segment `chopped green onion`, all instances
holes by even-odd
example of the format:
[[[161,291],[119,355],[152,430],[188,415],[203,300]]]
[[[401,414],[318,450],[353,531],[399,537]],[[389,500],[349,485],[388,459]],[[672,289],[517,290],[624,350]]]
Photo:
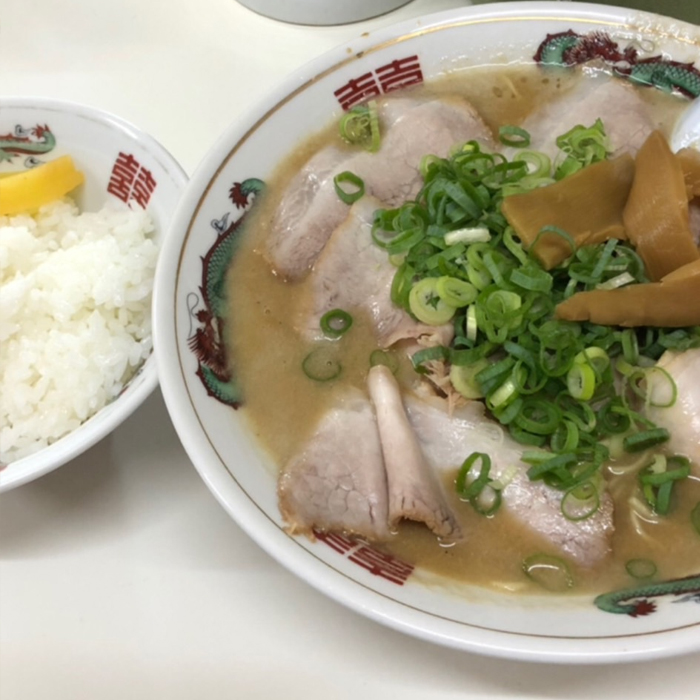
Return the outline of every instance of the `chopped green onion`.
[[[566,562],[562,559],[558,557],[542,553],[533,555],[525,559],[522,564],[523,571],[527,577],[548,591],[561,593],[571,589],[574,585],[574,581],[573,576]]]
[[[437,279],[436,290],[441,299],[447,304],[456,308],[460,308],[468,305],[475,301],[478,295],[477,289],[470,283],[457,278],[444,276]]]
[[[582,364],[574,364],[569,371],[567,375],[567,386],[570,394],[576,399],[583,401],[588,401],[593,397],[596,387],[596,373],[590,365]]]
[[[640,452],[670,440],[670,435],[669,431],[663,428],[655,428],[637,433],[626,437],[623,442],[626,452]]]
[[[469,502],[477,513],[486,517],[492,517],[500,508],[502,504],[502,495],[501,490],[495,489],[491,483],[487,483],[479,494],[470,498]]]
[[[577,125],[568,132],[558,137],[555,142],[565,155],[565,159],[558,167],[555,173],[555,179],[559,180],[589,165],[606,159],[608,154],[608,143],[602,121],[598,119],[592,126],[587,128],[581,125]]]
[[[699,536],[700,534],[700,501],[694,507],[691,512],[690,516],[691,524],[694,529]]]
[[[527,253],[523,250],[522,243],[518,240],[516,240],[516,235],[514,230],[511,226],[507,226],[503,235],[503,243],[506,248],[514,257],[523,266],[528,264],[529,260]]]
[[[675,455],[663,460],[663,466],[655,469],[657,462],[655,461],[644,470],[640,472],[639,479],[642,484],[648,484],[654,486],[659,486],[669,481],[675,481],[687,478],[691,472],[690,461],[684,457],[679,455]],[[671,466],[676,468],[670,469]]]
[[[438,291],[438,279],[431,277],[427,277],[414,284],[409,293],[409,307],[414,316],[420,321],[429,325],[441,325],[449,321],[455,315],[456,307],[445,302],[441,297]]]
[[[491,465],[491,460],[488,454],[475,452],[466,459],[461,466],[456,479],[455,486],[456,491],[459,497],[467,501],[474,496],[478,495],[488,482]],[[479,463],[477,475],[469,482],[469,477],[473,468],[477,468],[477,462]]]
[[[445,234],[444,239],[446,245],[450,246],[460,243],[488,242],[492,239],[488,228],[482,226],[480,227],[464,228],[452,231]]]
[[[497,490],[502,491],[513,481],[521,469],[512,463],[498,479],[491,480],[490,485],[492,488]]]
[[[639,358],[639,350],[637,337],[633,329],[627,329],[622,331],[620,336],[622,348],[623,356],[626,361],[632,365],[636,364]]]
[[[420,373],[424,373],[427,371],[422,367],[423,363],[434,361],[445,361],[449,359],[450,355],[449,350],[443,346],[434,346],[432,347],[424,348],[414,353],[411,359],[415,370]]]
[[[596,513],[600,507],[600,496],[599,491],[593,481],[588,480],[567,490],[561,502],[561,510],[564,517],[573,522],[579,522],[587,519]]]
[[[605,290],[611,290],[619,288],[628,284],[634,283],[636,281],[633,275],[628,272],[625,272],[596,285],[596,289]]]
[[[502,409],[518,397],[518,385],[516,381],[514,369],[510,376],[499,386],[488,394],[487,401],[488,407],[492,410]]]
[[[657,567],[655,563],[648,559],[639,558],[629,560],[625,566],[626,570],[631,577],[637,579],[651,579],[657,572]]]
[[[315,381],[324,382],[337,378],[340,374],[342,370],[342,366],[335,356],[335,352],[330,347],[322,346],[311,351],[304,359],[302,363],[302,368],[306,376]]]
[[[548,473],[562,473],[562,470],[567,470],[578,462],[577,454],[573,453],[560,454],[553,457],[551,453],[543,453],[549,455],[548,458],[533,465],[528,471],[529,478],[534,481],[542,478]]]
[[[342,336],[352,325],[353,319],[351,315],[342,309],[334,309],[325,313],[320,320],[320,327],[324,334],[329,337],[334,338]]]
[[[646,393],[645,397],[645,403],[649,406],[663,408],[667,408],[672,407],[676,403],[678,395],[678,388],[675,381],[668,371],[663,368],[658,366],[648,368],[644,372],[648,385],[651,375],[660,375],[666,380],[664,384],[652,387],[652,390]]]
[[[472,305],[470,305],[467,310],[466,323],[466,336],[468,340],[472,341],[476,341],[477,337],[478,330],[478,326],[476,314],[476,308]]]
[[[564,418],[556,430],[552,435],[550,442],[553,451],[560,453],[572,452],[576,450],[579,444],[580,438],[580,430],[576,423],[572,420]]]
[[[365,192],[365,187],[364,182],[360,177],[349,171],[345,171],[335,176],[333,181],[335,190],[339,198],[346,204],[350,205],[362,198]],[[349,191],[344,190],[342,186],[347,184],[351,186]]]
[[[474,452],[463,463],[458,473],[455,483],[455,488],[460,498],[470,503],[476,512],[487,517],[493,516],[498,510],[502,503],[502,495],[500,490],[494,488],[490,479],[491,460],[487,454]]]
[[[674,483],[673,481],[667,481],[659,486],[656,496],[656,502],[654,508],[659,515],[667,515],[670,509],[670,501]]]
[[[526,130],[514,125],[507,125],[499,127],[499,139],[503,145],[514,147],[526,147],[530,145],[531,139],[530,135]]]
[[[556,226],[544,226],[538,233],[533,242],[527,250],[533,255],[538,242],[544,235],[555,235],[563,239],[568,245],[571,251],[572,256],[577,252],[577,246],[575,240],[564,230]]]
[[[476,379],[476,375],[488,366],[488,360],[482,359],[471,365],[457,365],[453,364],[450,369],[450,380],[455,390],[467,399],[472,400],[483,398],[485,395]]]
[[[510,279],[511,283],[529,291],[548,293],[551,291],[553,283],[553,276],[540,268],[533,266],[526,267],[516,268],[511,272]]]
[[[524,162],[528,167],[528,175],[522,179],[549,178],[552,165],[551,160],[546,154],[539,151],[524,150],[517,153],[514,158],[514,162]]]
[[[670,509],[670,502],[673,489],[675,483],[688,477],[691,471],[690,462],[686,457],[675,455],[667,458],[657,454],[652,463],[639,472],[639,481],[644,495],[647,502],[658,515],[667,515]]]
[[[501,424],[507,426],[512,423],[520,412],[522,408],[523,399],[517,395],[508,402],[504,402],[499,408],[494,408],[493,413]]]
[[[551,403],[540,399],[527,398],[524,402],[521,413],[516,419],[517,425],[528,432],[538,435],[550,435],[555,432],[561,418],[561,410]]]
[[[398,360],[393,352],[377,349],[370,354],[369,362],[371,367],[379,365],[387,366],[394,375],[398,371],[399,365]]]
[[[371,152],[376,152],[380,145],[380,132],[377,105],[373,100],[366,105],[355,106],[342,117],[339,124],[340,138],[353,145],[359,145]]]

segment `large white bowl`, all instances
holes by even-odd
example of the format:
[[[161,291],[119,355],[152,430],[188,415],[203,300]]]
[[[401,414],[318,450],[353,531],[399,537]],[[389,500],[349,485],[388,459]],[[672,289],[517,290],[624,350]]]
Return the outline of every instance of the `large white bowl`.
[[[247,428],[241,413],[220,402],[200,379],[201,368],[187,343],[207,315],[203,263],[226,246],[224,230],[240,235],[260,181],[265,181],[292,145],[338,118],[342,111],[335,93],[360,76],[382,89],[377,70],[403,60],[408,79],[429,80],[458,67],[489,62],[530,61],[546,35],[572,30],[579,33],[605,32],[623,47],[634,38],[643,55],[663,55],[684,63],[700,61],[700,29],[656,17],[608,7],[574,3],[524,2],[466,8],[411,21],[361,37],[319,58],[291,76],[250,113],[227,130],[201,164],[179,206],[157,270],[155,297],[155,340],[163,393],[178,434],[199,473],[224,508],[261,546],[284,565],[324,593],[379,622],[431,641],[483,654],[539,661],[586,663],[644,659],[700,649],[700,606],[686,603],[697,600],[697,588],[682,595],[653,596],[646,615],[611,614],[595,608],[592,597],[515,597],[433,578],[426,586],[427,575],[395,559],[382,559],[372,549],[340,537],[311,541],[287,535],[277,507],[275,468]]]
[[[156,227],[155,241],[161,244],[175,208],[188,180],[184,171],[170,154],[150,136],[131,124],[113,115],[89,106],[51,99],[17,97],[0,99],[0,134],[7,138],[1,141],[0,173],[20,170],[68,154],[72,156],[77,167],[85,173],[85,183],[76,192],[76,199],[82,211],[97,211],[109,200],[123,207],[134,204],[134,199],[146,205]],[[111,432],[140,406],[157,385],[158,379],[155,357],[152,353],[119,396],[75,430],[46,448],[11,463],[0,471],[0,492],[16,487],[51,471],[77,456]],[[113,172],[120,154],[124,157],[132,156],[126,171],[135,170],[135,178],[151,173],[144,187],[131,188],[128,178],[114,179]]]

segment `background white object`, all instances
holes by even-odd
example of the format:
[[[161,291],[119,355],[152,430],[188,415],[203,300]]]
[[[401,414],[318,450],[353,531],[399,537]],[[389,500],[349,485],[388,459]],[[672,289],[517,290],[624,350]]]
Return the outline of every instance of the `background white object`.
[[[696,700],[700,667],[695,656],[621,667],[536,666],[481,658],[433,646],[382,627],[337,605],[291,575],[265,554],[232,522],[203,484],[180,447],[158,391],[114,433],[79,458],[35,482],[0,496],[0,700],[207,700],[211,698],[322,700],[531,699]],[[227,124],[292,70],[329,48],[397,20],[464,5],[463,0],[415,0],[392,14],[358,24],[324,28],[301,27],[268,20],[229,0],[0,0],[0,89],[4,95],[35,94],[76,100],[112,111],[157,137],[190,173]]]
[[[250,9],[269,17],[292,23],[316,25],[333,25],[349,23],[367,19],[389,12],[406,4],[411,0],[237,0],[242,4]]]

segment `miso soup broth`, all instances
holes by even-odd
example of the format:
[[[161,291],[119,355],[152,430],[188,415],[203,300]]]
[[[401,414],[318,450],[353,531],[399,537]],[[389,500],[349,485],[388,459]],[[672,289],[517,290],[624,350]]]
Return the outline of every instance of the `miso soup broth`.
[[[281,468],[302,447],[339,393],[351,385],[365,393],[369,355],[379,347],[368,318],[352,308],[353,328],[342,339],[342,375],[328,382],[312,382],[300,368],[312,346],[295,328],[306,287],[304,282],[286,282],[273,272],[262,251],[283,190],[312,154],[329,144],[344,148],[335,123],[304,143],[296,145],[266,184],[266,191],[252,211],[228,278],[229,318],[227,322],[227,345],[231,366],[242,387],[245,405],[240,409],[259,440]],[[456,464],[442,474],[443,489],[466,537],[452,546],[442,546],[434,534],[421,523],[403,522],[388,542],[380,544],[402,559],[437,574],[479,585],[517,592],[542,592],[540,587],[523,574],[523,560],[538,553],[561,556],[540,534],[513,518],[505,507],[489,518],[480,515],[455,495]],[[672,511],[666,516],[640,515],[630,508],[630,502],[637,494],[636,474],[650,459],[644,454],[613,460],[603,469],[615,506],[611,554],[593,568],[571,564],[575,592],[598,591],[635,584],[625,565],[632,559],[650,559],[657,568],[657,579],[666,579],[700,573],[700,535],[689,526],[691,509],[700,501],[700,481],[691,477],[674,494]],[[528,65],[520,66],[474,68],[456,73],[407,93],[413,98],[456,94],[468,99],[495,134],[503,124],[519,124],[537,109],[561,99],[582,80],[613,80],[605,74],[547,70]],[[687,102],[655,89],[638,89],[657,128],[667,135]],[[408,359],[401,359],[396,375],[404,391],[414,391],[421,380]]]

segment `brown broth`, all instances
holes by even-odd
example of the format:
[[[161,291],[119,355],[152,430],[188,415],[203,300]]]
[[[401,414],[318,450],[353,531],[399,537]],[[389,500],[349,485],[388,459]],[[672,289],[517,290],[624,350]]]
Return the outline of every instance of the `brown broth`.
[[[244,392],[244,414],[262,445],[269,450],[276,463],[282,465],[300,448],[321,415],[328,409],[337,391],[349,385],[364,388],[370,352],[377,347],[363,316],[352,310],[355,325],[338,346],[344,370],[340,379],[326,384],[309,381],[299,368],[310,347],[293,328],[304,291],[304,283],[289,284],[274,276],[261,253],[277,203],[278,194],[314,151],[329,143],[341,145],[334,124],[296,148],[268,181],[267,192],[253,214],[229,275],[228,292],[231,308],[227,341],[231,360]],[[454,475],[447,475],[445,488],[469,538],[449,548],[443,548],[426,528],[409,522],[401,525],[399,534],[387,547],[399,557],[432,572],[480,585],[515,591],[537,589],[521,572],[524,557],[549,550],[543,537],[518,523],[503,509],[493,518],[480,517],[454,495]],[[700,571],[700,537],[694,537],[688,523],[690,508],[700,500],[700,483],[694,482],[684,489],[673,514],[656,525],[647,525],[648,537],[635,533],[626,503],[636,481],[633,472],[613,479],[616,504],[616,530],[613,540],[614,554],[602,565],[592,570],[575,569],[577,590],[598,590],[635,583],[625,571],[625,562],[632,558],[650,558],[657,564],[661,577],[674,577]],[[571,89],[582,76],[561,72],[544,74],[533,66],[469,69],[412,92],[416,94],[460,94],[468,98],[494,130],[503,123],[518,124],[536,107]],[[669,133],[683,103],[657,90],[641,90],[659,129]],[[405,386],[416,379],[411,368],[403,365],[398,376]]]

